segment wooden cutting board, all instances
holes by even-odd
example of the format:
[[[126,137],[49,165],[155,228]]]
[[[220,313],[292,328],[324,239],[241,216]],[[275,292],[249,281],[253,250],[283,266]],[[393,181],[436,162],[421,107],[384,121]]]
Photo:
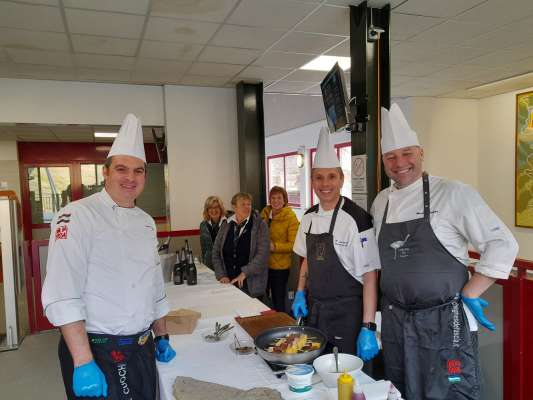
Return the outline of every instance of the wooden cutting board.
[[[284,326],[296,325],[296,321],[286,313],[280,312],[275,312],[271,313],[268,313],[264,315],[240,318],[242,317],[236,317],[235,320],[254,340],[259,334],[268,329]]]

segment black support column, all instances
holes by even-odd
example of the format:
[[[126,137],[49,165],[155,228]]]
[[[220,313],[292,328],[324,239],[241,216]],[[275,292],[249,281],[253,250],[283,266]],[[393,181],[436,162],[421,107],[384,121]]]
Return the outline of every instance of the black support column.
[[[367,200],[369,209],[378,192],[388,185],[389,180],[384,173],[381,161],[380,138],[380,106],[390,108],[390,37],[389,33],[390,11],[390,5],[385,6],[381,9],[369,9],[366,1],[357,6],[350,6],[350,46],[351,68],[351,96],[357,98],[357,113],[360,129],[352,132],[352,155],[367,155]],[[372,23],[374,27],[384,29],[378,38],[369,36],[369,29]]]
[[[251,194],[254,200],[253,208],[261,210],[266,204],[265,148],[264,120],[263,99],[263,87],[261,83],[255,84],[240,82],[236,86],[237,94],[238,145],[239,154],[240,190]]]

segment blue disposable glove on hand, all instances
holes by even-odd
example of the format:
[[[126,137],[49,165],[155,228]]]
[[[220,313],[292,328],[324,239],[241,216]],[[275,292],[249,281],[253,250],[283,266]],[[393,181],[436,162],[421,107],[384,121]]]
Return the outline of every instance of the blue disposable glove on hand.
[[[379,352],[379,348],[376,337],[376,332],[369,329],[363,326],[360,331],[357,341],[357,355],[364,361],[368,361],[375,357]]]
[[[73,379],[73,390],[75,395],[79,397],[87,396],[88,397],[107,397],[108,387],[105,376],[94,360],[92,361],[74,368]]]
[[[494,331],[496,330],[495,325],[486,318],[482,309],[486,307],[490,304],[487,301],[481,298],[469,298],[462,295],[462,300],[467,306],[470,310],[478,322],[489,330]]]
[[[303,317],[307,317],[308,313],[305,296],[305,292],[302,290],[300,290],[296,292],[293,304],[292,303],[292,308],[293,316],[296,318]]]
[[[176,353],[172,348],[168,340],[166,339],[160,339],[156,344],[155,356],[156,356],[157,361],[164,362],[168,362],[172,360],[176,355]]]

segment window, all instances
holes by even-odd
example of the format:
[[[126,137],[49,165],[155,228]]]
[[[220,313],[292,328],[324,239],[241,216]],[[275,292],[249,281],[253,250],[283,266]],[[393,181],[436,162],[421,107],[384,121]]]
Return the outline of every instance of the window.
[[[32,224],[47,224],[51,222],[55,213],[72,200],[70,170],[69,166],[52,167],[41,167],[27,168],[27,175],[29,190],[29,199],[31,210]]]
[[[344,181],[343,186],[341,190],[341,195],[351,199],[352,195],[351,190],[351,142],[346,142],[334,146],[336,150],[337,154],[339,158],[340,164],[344,174]],[[316,195],[311,188],[311,205],[314,205],[318,203],[318,199]],[[311,163],[311,169],[314,163],[314,159],[316,152],[316,148],[310,149]]]
[[[274,186],[279,186],[285,188],[286,192],[287,190],[289,206],[300,207],[300,177],[302,169],[297,166],[297,152],[283,154],[270,156],[267,159],[268,185],[268,192]]]
[[[87,197],[102,190],[104,186],[104,180],[102,171],[103,167],[103,164],[81,164],[81,175],[82,193],[82,197]]]

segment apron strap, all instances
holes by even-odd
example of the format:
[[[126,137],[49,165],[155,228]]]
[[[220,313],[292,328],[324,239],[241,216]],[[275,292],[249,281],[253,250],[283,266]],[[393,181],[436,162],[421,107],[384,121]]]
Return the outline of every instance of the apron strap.
[[[333,213],[330,225],[329,234],[332,234],[335,224],[338,212],[341,204],[343,200],[343,196],[340,196],[338,203],[337,203]],[[308,229],[307,234],[310,234],[312,225],[312,221],[311,221]],[[318,213],[318,208],[317,211],[314,213]]]

